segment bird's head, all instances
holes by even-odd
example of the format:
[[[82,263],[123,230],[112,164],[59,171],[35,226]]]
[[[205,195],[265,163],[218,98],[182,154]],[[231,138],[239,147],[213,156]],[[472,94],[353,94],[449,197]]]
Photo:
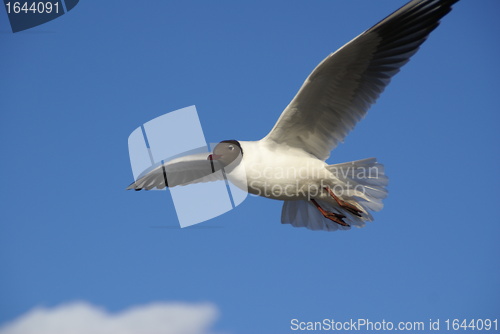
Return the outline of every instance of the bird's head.
[[[225,166],[227,166],[232,163],[236,160],[243,155],[243,151],[239,142],[235,140],[225,140],[217,144],[214,149],[212,154],[207,157],[207,160],[216,160],[220,162]]]

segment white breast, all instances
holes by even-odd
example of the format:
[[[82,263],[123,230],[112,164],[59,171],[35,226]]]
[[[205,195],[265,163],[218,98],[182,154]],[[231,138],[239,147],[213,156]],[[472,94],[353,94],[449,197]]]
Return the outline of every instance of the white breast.
[[[332,179],[333,175],[325,168],[326,163],[300,149],[260,141],[246,142],[240,141],[243,152],[243,158],[241,162],[230,174],[230,180],[237,186],[250,193],[269,198],[281,200],[297,200],[310,198],[310,194],[317,194],[321,189],[321,180]]]

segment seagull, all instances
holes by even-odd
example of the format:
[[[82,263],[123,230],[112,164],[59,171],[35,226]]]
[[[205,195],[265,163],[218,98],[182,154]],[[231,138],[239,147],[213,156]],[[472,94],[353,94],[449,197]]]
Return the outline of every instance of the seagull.
[[[281,222],[292,226],[325,231],[348,230],[353,226],[363,227],[373,219],[372,213],[381,210],[387,194],[388,177],[384,174],[384,166],[374,158],[330,165],[325,162],[330,154],[363,117],[391,80],[418,50],[421,45],[458,0],[413,0],[408,3],[325,58],[306,79],[296,95],[285,109],[270,132],[259,141],[224,140],[217,144],[212,153],[193,154],[171,160],[154,167],[140,177],[126,189],[137,190],[180,186],[221,179],[221,175],[228,175],[235,185],[252,194],[283,201]]]

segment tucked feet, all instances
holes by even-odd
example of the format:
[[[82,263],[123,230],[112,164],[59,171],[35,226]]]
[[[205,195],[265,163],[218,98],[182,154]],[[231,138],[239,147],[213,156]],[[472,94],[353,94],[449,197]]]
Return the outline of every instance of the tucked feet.
[[[343,221],[343,218],[347,218],[344,215],[324,210],[314,199],[311,199],[311,201],[323,215],[326,218],[342,226],[344,226],[349,227],[350,225]]]
[[[344,201],[337,197],[331,189],[327,187],[323,188],[328,191],[328,192],[335,200],[339,206],[353,214],[359,217],[363,216],[360,214],[363,212],[353,205]]]

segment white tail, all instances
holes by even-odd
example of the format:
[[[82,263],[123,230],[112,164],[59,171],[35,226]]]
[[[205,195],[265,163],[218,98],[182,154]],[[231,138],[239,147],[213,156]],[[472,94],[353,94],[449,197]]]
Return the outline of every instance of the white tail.
[[[337,179],[344,185],[349,185],[346,192],[342,196],[342,200],[355,204],[363,211],[360,217],[349,212],[339,207],[323,201],[317,201],[323,209],[341,214],[345,216],[345,222],[352,226],[361,227],[365,226],[366,221],[373,221],[373,218],[369,211],[379,211],[383,208],[383,204],[382,200],[387,196],[388,177],[384,174],[384,166],[377,162],[375,158],[370,158],[361,160],[327,166],[327,169],[334,174]],[[297,227],[305,227],[314,230],[325,230],[329,231],[342,230],[349,230],[350,226],[342,226],[324,217],[314,205],[311,201],[298,200],[296,201],[285,201],[282,210],[282,223],[287,223]]]
[[[383,208],[383,204],[382,200],[387,197],[388,192],[386,188],[388,184],[388,178],[384,172],[384,166],[377,162],[376,158],[369,158],[367,159],[359,160],[340,164],[330,165],[326,168],[330,171],[341,181],[357,190],[347,196],[343,196],[343,200],[353,200],[359,204],[367,211],[379,211]]]

